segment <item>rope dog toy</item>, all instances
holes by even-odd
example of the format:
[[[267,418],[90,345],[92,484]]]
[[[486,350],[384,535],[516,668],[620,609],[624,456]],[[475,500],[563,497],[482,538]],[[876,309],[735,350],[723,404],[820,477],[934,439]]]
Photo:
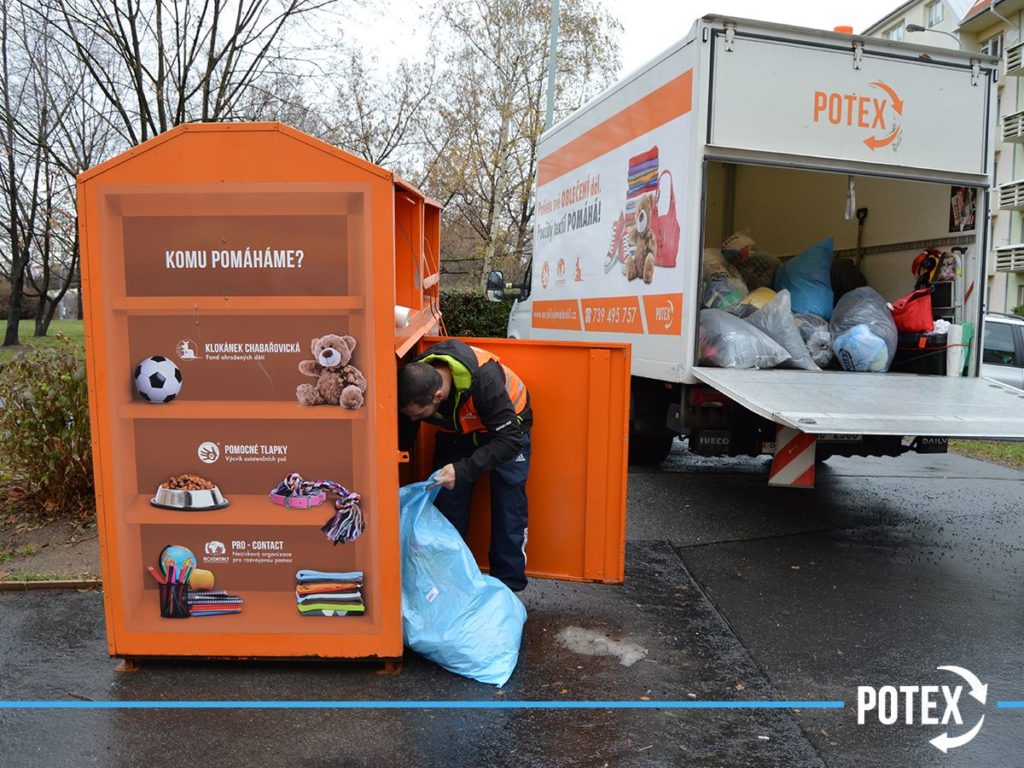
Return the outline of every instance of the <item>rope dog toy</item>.
[[[289,508],[307,508],[321,504],[329,493],[337,497],[334,503],[336,512],[321,528],[329,540],[335,544],[353,541],[361,535],[365,528],[365,524],[360,506],[361,495],[347,489],[339,483],[324,480],[306,481],[297,473],[290,473],[269,495],[273,502]]]

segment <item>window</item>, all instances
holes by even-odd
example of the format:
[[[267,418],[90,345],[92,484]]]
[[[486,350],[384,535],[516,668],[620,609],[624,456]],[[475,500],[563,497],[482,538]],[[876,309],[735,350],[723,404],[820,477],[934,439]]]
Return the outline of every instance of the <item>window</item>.
[[[1002,56],[1003,50],[1003,34],[1001,33],[988,39],[981,44],[981,52],[987,54],[998,57]]]
[[[943,6],[941,0],[934,0],[934,1],[926,5],[925,10],[926,14],[927,26],[932,27],[940,23],[943,19]]]
[[[990,320],[985,323],[984,336],[983,362],[991,364],[1013,366],[1019,365],[1016,359],[1013,330],[1013,326],[1007,323],[995,322]]]
[[[525,270],[520,286],[518,300],[522,301],[530,296],[532,285],[532,258],[531,258]]]
[[[905,25],[903,21],[883,32],[883,37],[886,39],[898,42],[904,41],[905,35]]]

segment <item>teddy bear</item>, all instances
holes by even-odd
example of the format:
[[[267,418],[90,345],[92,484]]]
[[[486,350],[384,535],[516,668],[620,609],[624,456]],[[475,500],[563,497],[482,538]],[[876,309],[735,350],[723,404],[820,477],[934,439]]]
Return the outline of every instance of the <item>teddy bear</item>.
[[[654,215],[654,194],[647,194],[640,197],[637,205],[632,233],[633,252],[626,264],[626,276],[629,281],[639,277],[649,284],[653,279],[657,248],[653,225]]]
[[[347,335],[328,334],[312,340],[311,349],[314,360],[302,360],[298,366],[301,374],[318,379],[315,384],[304,383],[297,386],[296,395],[302,405],[336,404],[348,409],[357,409],[363,405],[367,382],[363,374],[350,363],[357,340]]]

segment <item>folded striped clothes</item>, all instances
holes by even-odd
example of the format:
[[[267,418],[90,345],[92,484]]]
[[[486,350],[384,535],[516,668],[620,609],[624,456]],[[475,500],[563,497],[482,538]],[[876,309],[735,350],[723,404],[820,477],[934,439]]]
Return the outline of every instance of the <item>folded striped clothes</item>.
[[[189,590],[187,598],[191,616],[204,616],[241,613],[243,601],[240,596],[228,594],[225,590]]]
[[[362,614],[366,611],[362,596],[363,572],[327,572],[304,569],[296,573],[296,594],[297,608],[301,616],[316,616],[339,617]]]
[[[625,216],[627,228],[635,224],[635,214],[639,199],[644,193],[656,193],[658,189],[659,169],[659,151],[657,145],[649,150],[630,158],[628,162],[627,185],[627,200],[625,208]]]

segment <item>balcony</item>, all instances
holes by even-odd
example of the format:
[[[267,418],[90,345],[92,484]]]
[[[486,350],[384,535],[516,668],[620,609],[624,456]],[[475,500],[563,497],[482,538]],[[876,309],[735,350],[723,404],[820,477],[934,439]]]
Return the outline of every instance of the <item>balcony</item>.
[[[1024,43],[1020,43],[1007,47],[1005,56],[1006,76],[1020,76],[1024,75]]]
[[[1002,118],[1002,141],[1007,142],[1024,143],[1024,110],[1013,114],[1007,115]]]
[[[1024,271],[1024,243],[1019,243],[996,248],[996,253],[995,268],[997,272],[1020,272]]]
[[[1019,180],[1007,184],[1001,185],[998,189],[998,208],[1005,210],[1010,210],[1019,211],[1024,210],[1024,180]]]

